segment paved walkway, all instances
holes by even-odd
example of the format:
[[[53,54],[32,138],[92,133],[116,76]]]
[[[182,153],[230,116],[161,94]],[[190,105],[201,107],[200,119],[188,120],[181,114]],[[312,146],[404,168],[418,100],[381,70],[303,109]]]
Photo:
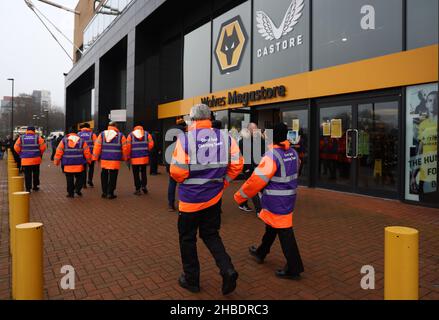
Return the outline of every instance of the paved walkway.
[[[250,245],[258,243],[264,231],[264,225],[252,214],[241,213],[232,201],[232,194],[242,182],[234,182],[224,195],[222,237],[239,275],[237,290],[227,298],[220,295],[221,280],[214,262],[205,246],[199,240],[199,255],[201,266],[201,293],[193,294],[178,287],[177,280],[181,270],[176,223],[178,215],[166,211],[167,175],[161,167],[162,175],[148,176],[150,194],[141,197],[133,195],[132,176],[125,166],[119,176],[116,200],[100,199],[99,168],[95,180],[96,188],[84,190],[84,198],[66,199],[64,175],[46,160],[41,167],[41,192],[31,194],[31,220],[44,222],[44,236],[45,298],[50,299],[283,299],[383,299],[383,254],[384,226],[401,225],[417,228],[420,232],[420,295],[422,299],[439,299],[439,210],[407,205],[397,202],[316,189],[300,188],[295,220],[295,230],[305,267],[304,278],[298,282],[276,279],[273,270],[284,265],[284,259],[277,240],[264,265],[257,265],[249,256],[247,249]],[[10,270],[6,174],[6,161],[0,161],[0,299],[10,299]],[[360,289],[360,270],[363,265],[373,265],[376,271],[376,289],[367,291]],[[76,271],[76,290],[62,290],[59,284],[63,275],[59,272],[63,265],[72,265]]]

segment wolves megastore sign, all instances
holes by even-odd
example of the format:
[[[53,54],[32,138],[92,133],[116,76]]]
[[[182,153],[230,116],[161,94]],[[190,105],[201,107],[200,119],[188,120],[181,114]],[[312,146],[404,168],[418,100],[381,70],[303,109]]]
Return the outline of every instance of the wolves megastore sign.
[[[268,104],[272,99],[286,96],[286,87],[282,85],[269,88],[262,87],[258,90],[241,93],[237,92],[236,90],[232,92],[228,92],[227,97],[217,97],[213,94],[211,97],[207,97],[201,98],[201,102],[207,105],[212,108],[219,107],[224,107],[227,105],[234,105],[241,104],[243,108],[249,106],[251,102],[259,102],[262,100],[266,100]]]

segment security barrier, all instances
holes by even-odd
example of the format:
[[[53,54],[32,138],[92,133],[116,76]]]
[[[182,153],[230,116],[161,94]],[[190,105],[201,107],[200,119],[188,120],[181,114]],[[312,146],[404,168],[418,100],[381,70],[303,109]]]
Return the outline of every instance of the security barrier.
[[[419,300],[419,234],[418,230],[411,228],[394,226],[385,228],[385,254],[384,295],[384,300]]]
[[[13,265],[15,264],[16,275],[13,279],[13,288],[15,288],[14,297],[17,300],[43,300],[43,223],[34,222],[32,223],[17,224],[15,232],[15,251],[13,255]]]

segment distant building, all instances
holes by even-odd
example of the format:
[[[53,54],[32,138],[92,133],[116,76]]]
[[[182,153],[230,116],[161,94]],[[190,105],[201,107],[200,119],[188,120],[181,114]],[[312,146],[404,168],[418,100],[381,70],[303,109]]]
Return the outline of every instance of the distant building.
[[[34,107],[38,108],[37,109],[36,112],[38,112],[42,113],[51,108],[51,92],[46,90],[34,90],[32,94],[33,101]]]
[[[3,114],[10,113],[11,111],[11,102],[12,98],[9,96],[4,96],[2,100],[0,100],[0,115]]]

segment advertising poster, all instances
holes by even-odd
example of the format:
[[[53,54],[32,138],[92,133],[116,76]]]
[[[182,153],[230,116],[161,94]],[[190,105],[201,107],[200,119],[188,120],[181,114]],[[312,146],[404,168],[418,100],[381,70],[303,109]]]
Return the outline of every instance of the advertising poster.
[[[406,94],[406,188],[405,192],[407,200],[418,201],[426,203],[437,203],[439,195],[437,183],[438,181],[437,142],[438,138],[438,87],[437,83],[408,87]]]

